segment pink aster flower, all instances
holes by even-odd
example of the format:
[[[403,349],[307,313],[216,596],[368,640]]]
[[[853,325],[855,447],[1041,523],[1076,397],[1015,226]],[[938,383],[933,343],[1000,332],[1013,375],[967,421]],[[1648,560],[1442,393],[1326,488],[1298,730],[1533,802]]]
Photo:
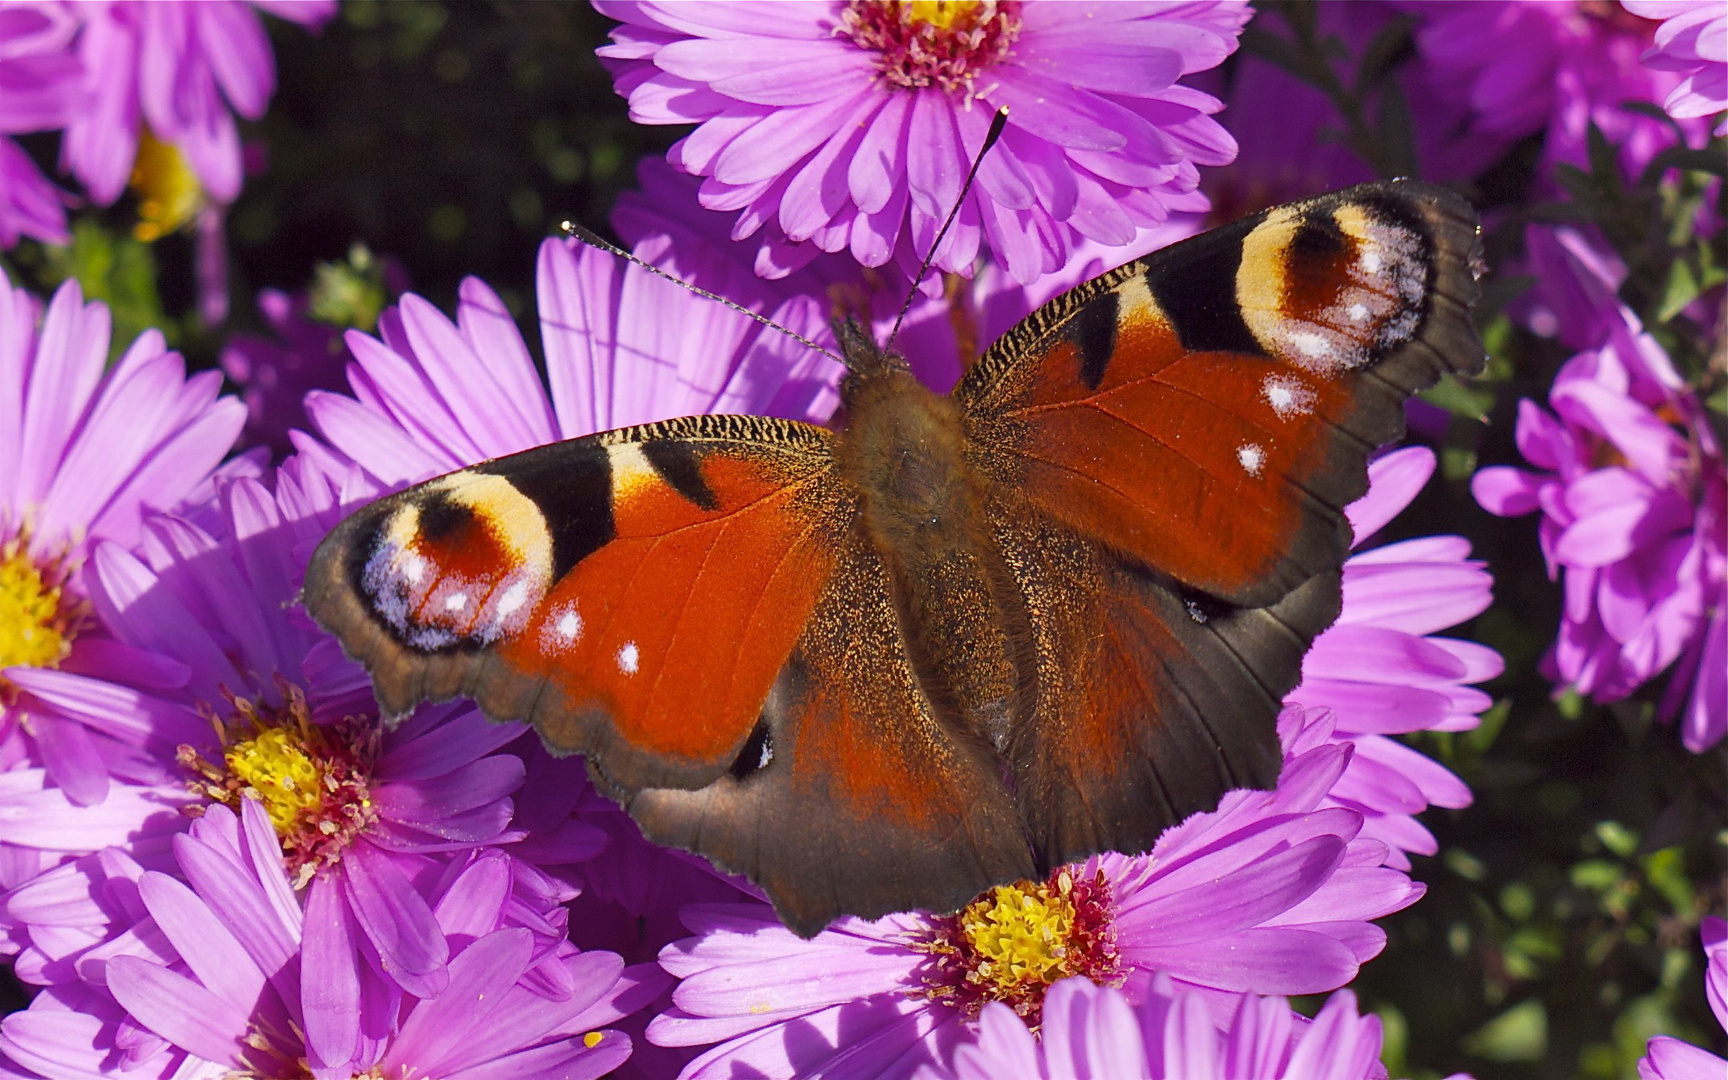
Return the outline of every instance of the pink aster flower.
[[[1429,536],[1359,550],[1344,564],[1344,606],[1336,624],[1316,639],[1303,664],[1303,682],[1286,697],[1287,702],[1331,710],[1335,738],[1353,742],[1356,752],[1332,797],[1365,814],[1365,834],[1387,843],[1394,865],[1408,869],[1407,851],[1431,856],[1438,849],[1433,837],[1413,816],[1432,804],[1459,809],[1471,803],[1470,789],[1446,768],[1389,736],[1422,730],[1457,731],[1475,727],[1492,699],[1472,685],[1499,676],[1504,666],[1498,654],[1481,644],[1434,634],[1480,614],[1491,602],[1492,579],[1480,561],[1470,559],[1470,542],[1459,536]],[[1370,492],[1347,509],[1358,549],[1411,502],[1432,475],[1437,459],[1427,447],[1408,447],[1382,455],[1369,465]]]
[[[333,0],[276,0],[255,4],[232,0],[193,4],[135,0],[118,0],[103,4],[80,5],[75,9],[84,24],[75,49],[83,63],[88,104],[69,120],[63,145],[64,163],[99,204],[112,203],[124,189],[138,156],[145,124],[156,139],[180,150],[206,192],[219,203],[230,203],[238,196],[242,179],[242,159],[235,113],[249,120],[262,117],[276,81],[273,55],[257,8],[308,27],[319,26],[336,12]]]
[[[1635,176],[1656,153],[1674,142],[1671,126],[1622,107],[1626,101],[1662,102],[1682,81],[1678,73],[1644,66],[1638,58],[1652,46],[1654,25],[1615,5],[1582,2],[1524,3],[1511,0],[1466,5],[1409,0],[1398,5],[1417,18],[1416,43],[1428,84],[1439,97],[1467,105],[1472,115],[1471,129],[1499,140],[1545,132],[1544,158],[1588,168],[1587,134],[1594,123],[1620,151],[1620,161],[1628,176]],[[1697,120],[1679,121],[1695,145],[1704,137],[1707,125]]]
[[[479,849],[525,839],[512,822],[511,794],[523,783],[523,758],[498,750],[524,734],[521,725],[492,725],[471,705],[426,707],[384,732],[364,676],[308,619],[288,612],[309,550],[337,517],[336,493],[316,471],[294,462],[277,474],[274,495],[255,479],[241,478],[222,487],[212,531],[179,516],[152,518],[136,554],[110,542],[97,547],[89,576],[93,605],[120,644],[180,673],[177,680],[138,697],[196,721],[177,752],[179,801],[205,807],[261,798],[306,915],[305,994],[299,1004],[307,1050],[316,1065],[334,1069],[365,1053],[371,1004],[405,993],[422,998],[438,997],[454,976],[429,889],[449,866]],[[67,928],[71,909],[37,901],[55,890],[29,881],[5,898],[9,937],[22,951],[19,970],[52,974],[79,966],[74,954],[108,939],[112,920]],[[541,839],[541,855],[567,861],[594,854],[600,847],[597,830],[581,825]],[[49,807],[9,807],[21,835],[78,829],[86,814],[45,819]],[[64,697],[94,713],[109,686],[70,681]],[[146,841],[185,827],[186,817],[135,824],[130,839]],[[574,893],[548,880],[542,891],[554,907]],[[99,855],[68,874],[113,862]],[[561,921],[548,940],[564,939]]]
[[[208,1076],[236,1074],[290,1080],[308,1069],[317,1080],[344,1080],[358,1074],[389,1076],[428,1075],[457,1080],[504,1076],[597,1078],[629,1057],[629,1038],[603,1027],[616,1019],[623,963],[611,953],[581,953],[560,937],[550,942],[517,918],[510,857],[491,851],[452,865],[430,885],[434,935],[449,960],[443,984],[365,1001],[355,1019],[362,1030],[355,1054],[334,1065],[321,1064],[318,1048],[308,1043],[311,1003],[327,997],[313,939],[322,915],[313,905],[301,910],[271,817],[262,800],[246,798],[237,814],[216,806],[173,842],[177,874],[148,869],[125,879],[126,888],[109,894],[136,913],[128,930],[79,960],[84,982],[51,988],[0,1024],[0,1050],[15,1064],[57,1080],[127,1074]]]
[[[1207,2],[1150,9],[1104,4],[1085,7],[1034,0],[969,4],[903,4],[860,0],[741,9],[731,4],[602,3],[599,9],[623,23],[601,51],[639,123],[701,125],[671,150],[671,162],[703,178],[702,205],[737,214],[734,237],[761,236],[756,272],[781,277],[821,252],[847,251],[868,267],[898,259],[914,270],[960,195],[960,185],[999,105],[1011,107],[1006,133],[989,156],[937,258],[937,266],[964,274],[985,248],[1022,283],[1060,268],[1081,240],[1120,245],[1177,211],[1203,210],[1197,166],[1229,162],[1236,145],[1211,116],[1220,103],[1177,80],[1216,65],[1232,52],[1249,11],[1244,4]]]
[[[1622,0],[1625,9],[1644,18],[1662,20],[1654,35],[1654,44],[1640,58],[1651,69],[1678,73],[1683,77],[1663,102],[1664,109],[1677,120],[1710,117],[1728,110],[1728,12],[1712,0]],[[1712,133],[1717,136],[1728,135],[1728,120],[1722,121]]]
[[[1722,454],[1700,404],[1678,377],[1659,345],[1624,311],[1620,325],[1601,348],[1572,357],[1557,376],[1549,395],[1552,414],[1529,400],[1521,402],[1516,439],[1523,457],[1538,471],[1501,467],[1482,469],[1472,482],[1481,505],[1502,517],[1543,511],[1538,534],[1551,577],[1561,579],[1565,599],[1559,636],[1545,663],[1554,680],[1604,702],[1620,700],[1669,669],[1674,670],[1660,712],[1669,717],[1679,711],[1682,742],[1697,752],[1719,741],[1728,725],[1728,677],[1719,661],[1728,643],[1723,621],[1728,617],[1728,479]]]
[[[980,1013],[978,1041],[958,1048],[952,1067],[925,1065],[915,1075],[918,1080],[996,1080],[1005,1076],[1032,1080],[1067,1080],[1078,1077],[1108,1077],[1117,1080],[1186,1080],[1203,1077],[1238,1077],[1259,1080],[1377,1080],[1385,1075],[1378,1060],[1383,1040],[1379,1018],[1359,1015],[1354,995],[1346,989],[1332,995],[1311,1023],[1299,1022],[1283,998],[1241,995],[1226,1029],[1218,1029],[1201,997],[1160,975],[1137,1006],[1115,989],[1076,977],[1053,984],[1046,998],[1042,1026],[1034,1032],[1008,1007],[993,1002]]]
[[[1352,748],[1332,742],[1297,711],[1285,715],[1286,763],[1276,791],[1231,791],[1213,813],[1199,814],[1165,833],[1147,856],[1107,854],[1055,871],[1049,880],[998,887],[952,917],[910,912],[872,921],[844,917],[807,942],[783,928],[766,902],[689,906],[683,918],[694,935],[663,950],[660,964],[680,979],[670,1009],[649,1024],[648,1038],[661,1045],[708,1046],[681,1074],[686,1080],[747,1074],[768,1078],[804,1076],[852,1067],[863,1077],[907,1077],[923,1064],[941,1064],[973,1035],[971,1021],[988,1002],[999,1001],[1036,1024],[1050,984],[1073,974],[1122,989],[1132,1001],[1143,1001],[1159,971],[1203,997],[1222,1024],[1240,993],[1316,993],[1342,985],[1385,944],[1385,935],[1369,921],[1415,902],[1424,888],[1384,865],[1385,845],[1360,837],[1361,815],[1321,804],[1348,764]]]
[[[1718,1080],[1728,1072],[1728,1061],[1708,1051],[1668,1036],[1656,1036],[1649,1041],[1647,1055],[1637,1063],[1640,1080]],[[1719,1025],[1728,1032],[1728,922],[1714,916],[1702,919],[1701,934],[1706,963],[1705,988],[1707,998]]]
[[[7,136],[19,133],[56,130],[64,126],[82,101],[82,68],[70,47],[79,25],[73,12],[58,3],[7,4],[0,26],[0,248],[12,247],[22,234],[53,243],[64,243],[68,238],[62,195],[21,148]]]
[[[9,806],[30,804],[63,824],[71,808],[103,804],[116,778],[144,786],[163,781],[175,741],[201,728],[194,715],[144,701],[136,687],[175,685],[186,677],[179,664],[142,653],[115,638],[90,606],[85,560],[97,542],[133,547],[142,540],[141,519],[152,510],[189,506],[206,494],[212,471],[233,444],[244,417],[239,402],[217,396],[222,379],[211,371],[186,378],[183,362],[153,329],[145,333],[108,369],[110,318],[105,305],[84,303],[78,285],[68,281],[44,310],[31,294],[0,281],[0,727],[1,795]],[[57,825],[35,831],[0,823],[0,883],[13,883],[75,851],[121,841],[123,823],[174,805],[135,790],[105,811],[91,811],[91,845],[70,844],[69,829]],[[100,688],[81,699],[71,686]]]

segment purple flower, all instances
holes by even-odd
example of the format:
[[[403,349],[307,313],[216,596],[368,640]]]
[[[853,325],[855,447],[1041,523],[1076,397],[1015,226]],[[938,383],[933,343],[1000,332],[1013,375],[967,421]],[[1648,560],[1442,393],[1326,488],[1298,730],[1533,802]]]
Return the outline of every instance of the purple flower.
[[[1673,672],[1661,714],[1681,713],[1681,741],[1696,752],[1717,742],[1728,727],[1728,676],[1719,660],[1728,644],[1723,622],[1728,616],[1728,473],[1701,404],[1681,382],[1661,348],[1623,308],[1621,322],[1601,348],[1572,357],[1557,376],[1549,395],[1552,414],[1529,400],[1521,402],[1516,436],[1522,456],[1540,472],[1507,467],[1484,468],[1473,478],[1473,491],[1484,508],[1506,517],[1543,511],[1538,534],[1551,577],[1561,578],[1565,599],[1559,636],[1546,662],[1551,678],[1606,703],[1624,698],[1672,666]]]
[[[600,1077],[629,1056],[629,1038],[602,1028],[620,1016],[616,1003],[630,991],[617,955],[579,952],[559,935],[549,938],[520,919],[521,891],[512,885],[513,859],[499,852],[471,853],[429,883],[433,935],[449,960],[442,984],[368,999],[358,1009],[359,1044],[350,1059],[321,1065],[318,1050],[303,1037],[315,1023],[310,1011],[333,989],[321,983],[314,937],[326,912],[300,907],[271,817],[262,800],[241,799],[239,815],[217,806],[173,842],[178,875],[152,869],[110,881],[109,897],[131,910],[134,920],[124,933],[79,960],[82,983],[52,987],[0,1025],[0,1049],[15,1063],[56,1079],[112,1075],[115,1068],[139,1074],[297,1076],[307,1067],[318,1080],[344,1080],[359,1073],[473,1080],[495,1076]]]
[[[219,358],[224,373],[239,387],[249,415],[243,441],[250,446],[263,445],[280,455],[292,449],[288,431],[308,427],[302,401],[311,389],[337,389],[341,384],[346,353],[337,328],[308,318],[306,301],[272,288],[260,291],[258,307],[275,334],[275,340],[239,334],[230,337]]]
[[[1117,990],[1078,977],[1058,981],[1048,991],[1041,1028],[1032,1031],[1009,1007],[992,1002],[980,1013],[978,1041],[958,1047],[951,1067],[924,1065],[915,1075],[918,1080],[994,1080],[1005,1076],[1036,1080],[1070,1080],[1077,1077],[1156,1080],[1210,1077],[1251,1077],[1257,1080],[1304,1080],[1321,1076],[1337,1080],[1375,1080],[1385,1075],[1378,1062],[1383,1037],[1378,1017],[1359,1015],[1354,995],[1346,989],[1333,995],[1310,1024],[1297,1019],[1283,998],[1240,995],[1226,1029],[1217,1029],[1205,1000],[1161,975],[1137,1005]]]
[[[1649,1041],[1647,1055],[1637,1063],[1640,1080],[1719,1080],[1728,1070],[1728,1061],[1708,1051],[1668,1036],[1656,1036]],[[1700,927],[1706,962],[1705,983],[1706,996],[1719,1025],[1728,1032],[1728,924],[1719,918],[1705,916]]]
[[[1368,921],[1413,903],[1424,889],[1384,863],[1385,845],[1359,837],[1361,815],[1321,803],[1348,764],[1352,748],[1329,741],[1297,711],[1286,715],[1287,760],[1277,790],[1229,792],[1215,812],[1196,815],[1163,835],[1150,854],[1134,857],[1111,853],[1056,870],[1048,880],[998,887],[952,917],[909,912],[871,921],[844,917],[808,942],[782,927],[766,903],[689,906],[683,916],[694,936],[664,949],[660,964],[681,980],[673,995],[674,1007],[649,1024],[648,1039],[662,1045],[710,1046],[682,1074],[685,1078],[730,1076],[793,1077],[869,1062],[868,1076],[905,1077],[924,1064],[941,1062],[972,1036],[969,1021],[990,1001],[999,1001],[1036,1024],[1050,985],[1073,974],[1122,988],[1132,1001],[1144,1000],[1158,971],[1197,991],[1225,1020],[1239,992],[1312,993],[1339,987],[1384,946],[1385,934]]]
[[[306,996],[300,1004],[307,1050],[315,1064],[335,1068],[365,1052],[371,1002],[440,995],[454,977],[429,890],[451,866],[479,849],[526,839],[513,824],[511,795],[524,781],[523,758],[497,750],[523,736],[523,726],[490,724],[471,704],[422,708],[388,731],[382,730],[364,673],[303,616],[288,613],[308,553],[338,515],[335,490],[306,462],[292,462],[275,475],[275,495],[251,477],[223,485],[210,529],[178,516],[151,519],[137,555],[112,542],[97,547],[89,576],[93,605],[120,645],[178,673],[178,680],[134,695],[158,713],[192,722],[173,729],[181,746],[163,756],[178,765],[181,804],[193,795],[204,806],[260,799],[306,913]],[[67,936],[64,912],[34,899],[46,886],[29,881],[5,898],[9,936],[22,951],[19,970],[63,974],[74,950],[113,929],[107,920]],[[21,837],[77,832],[88,816],[107,823],[125,786],[117,784],[108,801],[86,815],[14,800],[7,813]],[[581,825],[539,838],[538,854],[550,861],[574,861],[600,849],[598,830]],[[60,690],[67,705],[97,714],[114,691],[110,685],[66,675]],[[155,815],[124,834],[142,860],[164,834],[185,829],[185,817]],[[554,907],[575,891],[548,881],[542,891]],[[138,725],[164,724],[148,711]]]
[[[1679,73],[1683,78],[1662,103],[1665,110],[1677,120],[1710,117],[1728,110],[1728,15],[1715,0],[1622,0],[1626,10],[1645,18],[1663,20],[1654,35],[1654,44],[1640,58],[1649,69]],[[1712,133],[1717,136],[1728,135],[1728,120],[1722,121]]]
[[[63,127],[82,100],[82,67],[69,48],[78,28],[77,18],[69,8],[56,4],[10,4],[0,28],[0,248],[12,247],[22,234],[51,243],[65,243],[68,238],[62,194],[8,135],[29,132],[55,130]]]
[[[1388,735],[1423,730],[1458,731],[1475,727],[1492,700],[1471,684],[1497,677],[1504,668],[1499,654],[1480,644],[1433,634],[1477,615],[1491,604],[1492,579],[1480,561],[1470,560],[1470,542],[1459,536],[1427,536],[1357,551],[1343,566],[1344,604],[1339,620],[1316,640],[1303,663],[1303,682],[1286,697],[1287,702],[1330,710],[1336,729],[1332,738],[1351,741],[1357,751],[1331,796],[1365,815],[1364,834],[1386,842],[1394,866],[1408,870],[1407,852],[1431,855],[1438,849],[1433,837],[1413,816],[1433,804],[1459,809],[1471,803],[1470,789],[1447,769]],[[1370,492],[1347,509],[1359,548],[1409,504],[1432,475],[1437,459],[1426,447],[1408,447],[1382,455],[1369,465]]]
[[[250,120],[261,117],[274,90],[275,68],[267,34],[251,3],[232,0],[187,5],[147,0],[118,0],[114,3],[75,7],[84,25],[75,47],[84,67],[87,104],[69,119],[63,145],[64,163],[100,205],[114,202],[132,174],[145,130],[183,154],[205,191],[218,202],[231,203],[238,195],[242,179],[242,162],[235,113]],[[255,6],[308,27],[319,26],[336,12],[333,0],[272,0]]]
[[[107,371],[110,318],[105,305],[84,303],[78,286],[70,281],[58,290],[45,313],[32,295],[0,282],[0,743],[6,743],[0,799],[34,805],[63,825],[31,831],[14,824],[0,825],[0,883],[12,883],[65,857],[72,831],[64,827],[70,807],[102,804],[115,778],[146,785],[162,781],[176,739],[202,728],[193,714],[145,702],[136,687],[173,685],[187,676],[179,664],[142,653],[114,638],[89,604],[86,558],[99,541],[131,548],[142,541],[141,519],[149,511],[191,505],[208,495],[211,472],[233,444],[244,416],[238,401],[217,397],[221,376],[208,372],[186,378],[183,362],[154,330],[143,333]],[[121,822],[176,803],[133,792],[111,808],[90,814],[94,847],[122,840]],[[76,700],[73,685],[92,686],[95,700]]]
[[[357,465],[381,491],[525,448],[611,428],[702,412],[758,412],[821,422],[837,402],[834,363],[731,309],[696,296],[603,252],[558,240],[541,247],[537,277],[542,336],[550,386],[544,385],[504,303],[481,281],[464,281],[455,323],[411,292],[381,317],[378,338],[351,330],[346,338],[355,360],[348,373],[356,398],[315,391],[307,397],[307,412],[327,445],[303,438],[296,443],[334,477]],[[776,321],[808,336],[823,335],[821,307],[811,297],[792,296],[770,314]]]
[[[1592,123],[1620,150],[1620,161],[1628,176],[1635,176],[1656,153],[1674,142],[1671,126],[1622,107],[1626,101],[1661,102],[1682,81],[1674,71],[1655,71],[1637,61],[1652,44],[1652,24],[1612,5],[1583,2],[1524,3],[1511,0],[1465,5],[1409,0],[1398,5],[1417,18],[1416,43],[1428,85],[1437,97],[1469,107],[1472,133],[1509,141],[1544,131],[1544,159],[1588,168],[1587,137]],[[1694,143],[1702,139],[1707,127],[1699,121],[1680,121]]]
[[[738,211],[733,237],[762,236],[755,270],[764,276],[781,277],[820,253],[846,250],[867,267],[898,260],[910,273],[931,246],[999,105],[1011,106],[1007,131],[980,168],[978,181],[937,255],[937,266],[964,274],[985,247],[1021,283],[1059,269],[1082,239],[1118,246],[1177,211],[1203,210],[1197,166],[1224,164],[1235,154],[1235,143],[1209,115],[1220,108],[1216,99],[1179,84],[1180,77],[1213,67],[1233,51],[1249,10],[1240,3],[1200,3],[1157,9],[1095,5],[1084,9],[1037,0],[955,6],[858,1],[740,9],[730,4],[601,4],[601,11],[624,22],[602,50],[638,123],[701,125],[671,150],[672,163],[704,178],[702,204],[713,210]]]

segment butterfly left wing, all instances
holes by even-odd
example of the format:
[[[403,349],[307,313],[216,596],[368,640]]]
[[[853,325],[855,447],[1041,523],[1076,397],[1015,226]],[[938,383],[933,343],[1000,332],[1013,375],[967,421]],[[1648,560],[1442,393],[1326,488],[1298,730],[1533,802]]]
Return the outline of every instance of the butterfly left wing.
[[[847,508],[833,481],[828,433],[808,425],[751,417],[692,417],[576,439],[479,464],[374,502],[345,520],[322,542],[308,567],[305,606],[368,668],[385,714],[401,714],[422,701],[471,696],[495,719],[531,720],[552,750],[603,759],[613,778],[630,786],[700,786],[726,772],[750,739],[761,705],[832,572],[832,537],[845,529]]]
[[[838,474],[827,430],[752,416],[701,416],[591,436],[476,465],[377,501],[344,520],[322,543],[309,564],[304,605],[369,671],[385,714],[403,713],[421,701],[470,695],[495,720],[530,720],[553,752],[585,754],[596,785],[627,808],[651,839],[689,849],[762,885],[789,926],[809,936],[843,913],[877,915],[911,906],[956,907],[992,884],[1032,873],[1032,854],[994,757],[933,711],[908,658],[882,560],[864,537],[855,493]]]

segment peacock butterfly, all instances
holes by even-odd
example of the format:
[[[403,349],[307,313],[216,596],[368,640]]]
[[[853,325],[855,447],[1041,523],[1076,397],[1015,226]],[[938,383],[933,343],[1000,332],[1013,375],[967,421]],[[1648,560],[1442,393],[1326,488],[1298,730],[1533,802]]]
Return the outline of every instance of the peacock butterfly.
[[[1164,829],[1237,787],[1270,787],[1280,771],[1274,719],[1312,640],[1336,618],[1349,531],[1342,508],[1364,493],[1369,453],[1402,432],[1404,400],[1445,375],[1478,372],[1484,353],[1471,323],[1479,229],[1469,205],[1437,186],[1391,181],[1272,208],[1108,272],[1050,301],[994,343],[947,397],[935,394],[854,326],[843,326],[842,430],[753,416],[703,415],[601,433],[478,464],[374,502],[347,518],[319,545],[307,572],[303,603],[369,671],[386,715],[465,694],[496,720],[528,719],[554,754],[583,753],[594,785],[623,805],[653,840],[695,851],[760,885],[790,929],[809,937],[838,915],[956,909],[986,889],[1104,850],[1146,851]]]

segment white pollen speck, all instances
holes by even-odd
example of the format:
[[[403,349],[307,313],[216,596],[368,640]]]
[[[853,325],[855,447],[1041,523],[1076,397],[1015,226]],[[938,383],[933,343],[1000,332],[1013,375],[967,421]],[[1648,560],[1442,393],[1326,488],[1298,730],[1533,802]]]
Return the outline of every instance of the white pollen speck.
[[[1365,305],[1360,303],[1356,303],[1349,306],[1347,313],[1351,320],[1357,322],[1363,321],[1368,316],[1368,311]]]
[[[509,587],[499,601],[496,608],[496,618],[501,621],[524,606],[528,598],[529,584],[528,580],[518,580]]]
[[[1263,448],[1257,444],[1246,444],[1238,448],[1237,453],[1238,462],[1251,477],[1257,477],[1261,474],[1265,461],[1265,453]]]
[[[574,641],[581,634],[583,623],[579,615],[573,609],[565,612],[556,624],[557,631],[560,636],[569,641]]]
[[[617,652],[617,663],[620,671],[626,674],[633,674],[637,672],[639,665],[639,651],[637,645],[632,641],[627,643]]]
[[[444,602],[444,606],[447,611],[455,612],[463,610],[467,603],[468,597],[466,593],[458,592],[448,596]]]

